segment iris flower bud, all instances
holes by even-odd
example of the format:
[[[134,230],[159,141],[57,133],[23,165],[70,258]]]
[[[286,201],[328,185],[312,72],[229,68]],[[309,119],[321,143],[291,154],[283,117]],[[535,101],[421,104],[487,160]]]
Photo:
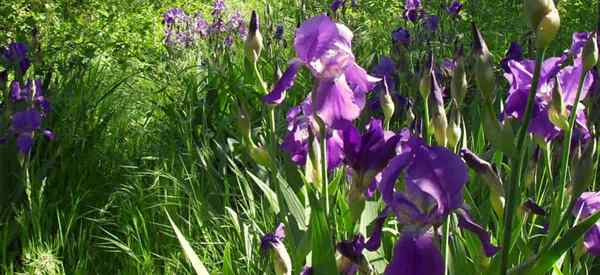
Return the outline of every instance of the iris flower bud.
[[[391,119],[393,115],[395,110],[395,106],[392,98],[389,91],[385,78],[384,76],[383,82],[384,86],[384,90],[380,92],[379,97],[380,104],[382,108],[386,121],[388,121]]]
[[[429,53],[421,71],[421,76],[419,84],[419,91],[423,99],[427,99],[432,92],[433,89],[436,88],[434,83],[435,79],[434,70],[435,59],[434,58],[433,53],[429,52]]]
[[[578,197],[589,187],[592,182],[597,169],[594,164],[595,164],[594,158],[596,150],[597,142],[595,136],[587,145],[580,159],[576,162],[575,167],[575,173],[573,185],[572,192],[573,197]]]
[[[434,130],[434,135],[436,140],[438,144],[442,146],[446,146],[448,142],[448,134],[447,136],[448,123],[446,113],[444,107],[443,101],[441,101],[436,97],[434,95],[433,100],[433,109],[432,126]]]
[[[554,88],[552,90],[552,99],[550,107],[548,112],[549,120],[556,126],[562,129],[568,129],[568,116],[564,102],[562,97],[562,93],[560,84],[560,80],[556,76]]]
[[[472,23],[472,32],[474,39],[473,46],[473,50],[475,62],[474,67],[474,73],[477,84],[483,96],[484,100],[489,100],[489,102],[493,102],[495,98],[494,90],[495,86],[495,79],[494,70],[491,61],[491,55],[482,35],[474,23]]]
[[[583,61],[584,71],[586,72],[592,69],[598,62],[599,56],[597,40],[597,35],[596,33],[592,33],[588,39],[583,50]]]
[[[247,58],[254,63],[257,62],[262,50],[263,46],[263,41],[262,36],[259,29],[260,25],[259,24],[259,19],[257,15],[256,11],[252,11],[251,19],[249,26],[249,31],[248,35],[246,39],[246,50]]]
[[[275,275],[291,275],[292,269],[291,259],[283,242],[285,236],[284,225],[280,224],[273,233],[269,233],[262,237],[261,242],[261,250],[265,251],[269,251],[272,257],[274,264]]]
[[[448,144],[450,148],[455,148],[458,144],[462,135],[462,131],[460,114],[458,110],[454,110],[450,115],[450,119],[447,132]]]
[[[475,171],[478,175],[482,177],[485,183],[489,186],[490,190],[490,201],[494,210],[499,216],[503,216],[504,199],[504,195],[503,184],[501,178],[498,174],[496,169],[488,162],[476,155],[468,149],[464,148],[460,152],[461,157],[465,160],[467,166]]]
[[[560,27],[560,17],[553,0],[526,0],[524,4],[525,12],[530,22],[530,24],[536,33],[536,46],[538,50],[543,50],[547,48],[550,43],[555,37]]]
[[[468,85],[463,55],[463,49],[462,44],[457,52],[456,62],[456,66],[454,70],[452,75],[451,86],[451,95],[454,98],[459,108],[461,106],[467,93]]]

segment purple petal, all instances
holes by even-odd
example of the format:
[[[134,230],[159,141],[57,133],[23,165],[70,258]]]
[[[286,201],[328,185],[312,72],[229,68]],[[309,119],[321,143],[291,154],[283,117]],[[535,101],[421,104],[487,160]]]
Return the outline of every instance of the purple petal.
[[[600,210],[600,192],[584,192],[577,200],[572,210],[572,214],[576,216],[580,215],[580,220],[586,218]],[[596,223],[586,234],[584,238],[584,245],[589,253],[594,256],[600,256],[600,223]]]
[[[575,66],[568,66],[562,69],[558,74],[563,95],[563,100],[568,106],[572,106],[574,104],[581,74],[583,70],[583,67],[581,62]],[[580,100],[584,100],[591,88],[593,80],[593,76],[591,73],[587,73],[585,77],[583,86],[582,87],[582,91],[580,96]]]
[[[337,129],[342,128],[350,123],[359,116],[364,104],[360,104],[364,96],[353,92],[348,85],[344,77],[343,76],[338,78],[321,80],[314,96],[313,108],[321,119],[329,126]]]
[[[353,62],[347,69],[345,73],[346,80],[347,80],[349,85],[355,93],[365,93],[372,90],[375,86],[381,79],[368,75],[365,69],[364,69],[357,64]]]
[[[365,248],[370,251],[375,251],[380,248],[381,242],[381,238],[384,224],[387,217],[388,216],[389,208],[385,208],[379,216],[375,219],[374,223],[370,237],[366,243]]]
[[[45,129],[43,132],[43,134],[46,139],[46,140],[50,141],[54,141],[56,137],[55,133],[48,129]]]
[[[313,275],[313,268],[308,266],[304,266],[302,271],[301,271],[300,275]]]
[[[297,56],[306,63],[310,62],[313,58],[323,55],[332,45],[339,36],[336,24],[326,15],[321,15],[309,19],[304,22],[296,32],[296,38],[295,36],[294,46]]]
[[[349,240],[345,240],[338,243],[336,247],[339,252],[345,257],[349,259],[355,263],[360,263],[362,256],[363,251],[365,247],[364,237],[360,234],[359,234],[353,238],[355,239]]]
[[[441,255],[433,240],[433,234],[426,232],[404,232],[401,238],[395,246],[392,260],[385,270],[384,274],[389,275],[399,274],[406,275],[440,275],[444,273],[444,263]]]
[[[283,223],[280,223],[276,228],[274,232],[265,234],[261,239],[261,250],[265,251],[270,248],[275,244],[281,243],[285,237],[285,227]]]
[[[413,163],[407,168],[406,179],[406,187],[410,194],[420,194],[428,196],[436,202],[436,211],[432,213],[434,219],[441,218],[452,210],[461,207],[463,202],[463,188],[468,180],[468,171],[466,166],[462,159],[447,149],[442,147],[433,147],[429,148],[423,146],[416,146],[413,150],[415,157]]]
[[[28,110],[15,113],[12,117],[11,125],[14,130],[18,133],[32,132],[38,129],[41,125],[41,114],[33,108]]]
[[[23,132],[25,133],[21,133],[17,136],[16,143],[20,153],[25,154],[29,153],[33,144],[33,133],[31,132]]]
[[[486,256],[490,257],[496,254],[498,250],[497,246],[492,245],[490,241],[490,233],[484,230],[481,226],[474,222],[466,210],[461,209],[457,209],[456,213],[457,213],[459,221],[458,225],[460,228],[468,230],[472,232],[477,235],[480,240],[486,255]]]
[[[300,61],[295,59],[291,62],[286,70],[282,76],[278,81],[273,88],[271,92],[263,97],[263,101],[268,104],[273,104],[277,105],[282,103],[285,98],[287,90],[293,86],[295,80],[299,70],[303,64]]]

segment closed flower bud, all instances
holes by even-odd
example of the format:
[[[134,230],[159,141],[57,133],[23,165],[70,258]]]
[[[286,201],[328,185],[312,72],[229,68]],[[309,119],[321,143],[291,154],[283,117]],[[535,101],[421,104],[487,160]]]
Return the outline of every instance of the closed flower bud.
[[[585,46],[583,50],[583,59],[584,71],[588,71],[592,69],[598,62],[599,56],[597,40],[597,35],[596,33],[592,33],[588,39]]]
[[[553,0],[525,0],[524,5],[524,10],[527,17],[532,28],[537,29],[543,19],[545,15],[556,9]]]
[[[450,148],[455,148],[458,144],[461,138],[461,135],[462,131],[460,114],[456,109],[455,111],[451,113],[447,132],[448,144]]]
[[[514,155],[514,147],[513,143],[514,139],[514,134],[511,127],[507,127],[501,124],[495,116],[491,111],[486,111],[483,115],[483,126],[487,141],[488,140],[497,148],[509,155]]]
[[[385,119],[389,121],[392,117],[394,113],[395,109],[395,106],[392,98],[389,91],[385,78],[384,76],[383,82],[384,86],[384,90],[380,92],[379,97],[380,104],[382,108],[384,115]]]
[[[247,57],[251,62],[256,63],[261,53],[263,46],[263,41],[262,36],[259,29],[259,19],[255,10],[254,12],[253,10],[249,26],[249,31],[248,35],[246,39],[246,51]]]
[[[456,60],[456,67],[453,72],[452,76],[451,85],[451,94],[454,99],[458,105],[458,107],[462,106],[465,97],[467,92],[468,86],[467,77],[465,69],[464,59],[462,56],[462,45],[459,51],[460,53]]]
[[[472,32],[474,39],[473,45],[474,61],[474,73],[478,87],[484,99],[492,103],[495,99],[494,89],[495,87],[495,78],[493,66],[491,62],[491,55],[484,40],[482,35],[474,23],[472,25]]]
[[[572,193],[573,197],[579,197],[590,186],[597,171],[597,169],[594,164],[596,159],[594,158],[596,150],[597,142],[595,136],[587,145],[580,159],[576,162],[575,167],[575,173],[573,185],[572,189]]]
[[[419,84],[419,91],[423,99],[427,99],[432,91],[434,78],[434,72],[433,68],[435,60],[433,54],[430,52],[423,66],[421,73],[421,78]]]
[[[562,93],[559,78],[558,80],[558,76],[555,80],[555,84],[552,90],[552,99],[550,107],[548,111],[548,116],[550,121],[556,126],[562,129],[568,129],[568,116],[562,95]]]
[[[446,146],[448,142],[448,134],[447,136],[448,123],[443,103],[441,104],[437,103],[433,109],[432,126],[434,130],[434,135],[436,140],[438,144],[442,146]]]
[[[251,158],[258,164],[262,166],[268,167],[272,164],[270,155],[266,149],[253,145],[252,144],[249,148],[249,153]]]
[[[536,30],[536,46],[538,50],[545,50],[554,39],[559,31],[560,25],[560,17],[557,9],[553,9],[553,10],[545,15],[542,19]]]

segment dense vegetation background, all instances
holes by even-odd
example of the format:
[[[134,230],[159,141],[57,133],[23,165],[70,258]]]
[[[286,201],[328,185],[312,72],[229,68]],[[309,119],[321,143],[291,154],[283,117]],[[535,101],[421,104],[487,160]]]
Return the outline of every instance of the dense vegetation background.
[[[0,46],[16,40],[31,43],[33,30],[38,32],[42,64],[35,72],[46,82],[55,110],[49,119],[58,139],[54,142],[44,142],[37,145],[39,159],[33,159],[36,187],[30,220],[26,219],[23,206],[8,195],[20,184],[16,176],[0,174],[0,274],[20,272],[40,274],[180,274],[191,272],[163,209],[170,212],[209,269],[241,274],[263,274],[264,262],[258,251],[260,232],[273,229],[274,216],[251,175],[264,175],[265,171],[254,167],[239,147],[240,138],[232,105],[236,94],[248,92],[240,72],[244,53],[242,40],[237,40],[231,49],[216,53],[204,46],[179,56],[171,55],[164,45],[162,14],[171,7],[180,7],[187,11],[210,12],[212,1],[90,0],[6,0],[0,2]],[[264,15],[262,31],[267,42],[268,54],[261,62],[267,82],[273,83],[276,65],[282,67],[293,53],[290,46],[294,28],[304,17],[328,10],[328,1],[316,1],[305,6],[305,15],[299,12],[298,1],[230,1],[226,2],[230,11],[239,10],[246,20],[254,8]],[[359,8],[345,10],[341,18],[355,33],[354,52],[364,66],[370,68],[382,54],[389,53],[390,31],[403,24],[400,18],[402,0],[358,0]],[[470,0],[465,2],[464,20],[457,25],[456,33],[468,33],[470,20],[479,25],[496,60],[500,60],[512,40],[526,43],[529,38],[520,0]],[[589,0],[560,0],[561,31],[550,52],[557,53],[569,46],[572,32],[594,30],[597,25],[598,2]],[[287,47],[272,43],[275,24],[284,24]],[[450,56],[452,50],[434,44],[439,52]],[[197,65],[206,59],[220,60],[211,66]],[[431,0],[426,5],[444,5],[451,1]],[[285,126],[282,121],[277,126],[282,132]],[[263,132],[263,125],[258,124],[257,133]],[[279,110],[278,117],[283,118],[284,110]]]

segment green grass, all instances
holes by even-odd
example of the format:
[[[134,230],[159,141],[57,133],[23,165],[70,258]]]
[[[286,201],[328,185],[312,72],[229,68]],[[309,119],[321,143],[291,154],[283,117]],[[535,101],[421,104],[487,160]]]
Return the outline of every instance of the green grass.
[[[216,61],[199,67],[197,60],[213,55],[206,46],[176,58],[168,54],[162,44],[161,13],[173,6],[209,11],[209,1],[51,1],[44,6],[44,1],[13,0],[0,2],[0,42],[27,38],[32,26],[40,27],[45,64],[37,73],[53,73],[47,80],[54,110],[49,119],[58,139],[54,142],[38,142],[30,167],[32,193],[29,202],[24,197],[24,178],[21,174],[0,175],[0,274],[188,274],[193,273],[165,213],[169,213],[208,270],[221,274],[267,274],[272,271],[268,259],[260,251],[260,237],[281,221],[291,222],[298,218],[285,209],[276,214],[251,173],[278,192],[281,178],[297,193],[301,204],[309,202],[299,172],[280,154],[280,180],[268,170],[256,165],[248,155],[237,127],[236,104],[242,98],[251,107],[255,143],[268,145],[269,131],[259,93],[249,84],[243,68],[243,45],[238,41],[232,50],[215,57]],[[399,1],[359,1],[364,9],[350,10],[340,18],[355,32],[354,52],[361,64],[371,68],[381,54],[389,53],[389,32],[401,24]],[[466,20],[447,33],[465,33],[472,19],[480,25],[496,60],[500,60],[510,40],[526,41],[525,20],[521,20],[519,1],[478,1],[468,1]],[[285,22],[288,48],[282,49],[268,43],[260,65],[265,81],[273,84],[276,66],[283,68],[292,54],[292,32],[299,14],[293,1],[266,1],[272,3],[270,19],[265,19],[263,35],[270,37],[274,23]],[[585,1],[562,1],[563,29],[551,51],[556,55],[570,44],[570,32],[594,29],[597,1],[590,8]],[[488,199],[489,193],[474,174],[464,201],[477,207],[472,214],[483,224],[499,225]],[[543,164],[531,169],[529,177],[539,189],[527,191],[541,200],[551,195],[552,173]],[[502,163],[502,157],[488,148],[482,129],[471,129],[468,143],[470,148]],[[457,232],[454,250],[477,256],[477,240],[470,235]],[[291,228],[297,232],[285,242],[294,260],[302,259],[302,235],[298,228]],[[310,87],[309,76],[302,75],[290,93],[291,98],[286,105],[298,102]],[[536,239],[537,224],[528,223],[514,248],[529,253],[532,249],[524,240],[529,237]],[[231,6],[241,8],[245,17],[255,8],[265,12],[264,1],[235,1]],[[477,259],[457,259],[457,274],[475,274],[467,269]],[[469,107],[468,125],[479,125],[479,108],[474,104]],[[276,114],[279,137],[285,132],[284,108],[277,108]],[[439,56],[449,57],[453,49],[443,45],[433,45]],[[582,266],[591,270],[599,264],[590,257],[580,259]],[[6,170],[16,171],[17,158],[3,159]],[[344,209],[344,189],[336,184],[340,208]],[[315,4],[307,8],[307,14],[316,15],[320,9]],[[333,181],[342,181],[344,174],[340,170]],[[340,228],[336,237],[348,237]],[[296,260],[293,274],[302,267]],[[499,165],[506,175],[511,168]],[[4,157],[15,153],[0,150]],[[595,274],[580,269],[578,274]],[[469,35],[465,35],[465,46],[469,45]],[[568,262],[574,265],[574,254]]]

